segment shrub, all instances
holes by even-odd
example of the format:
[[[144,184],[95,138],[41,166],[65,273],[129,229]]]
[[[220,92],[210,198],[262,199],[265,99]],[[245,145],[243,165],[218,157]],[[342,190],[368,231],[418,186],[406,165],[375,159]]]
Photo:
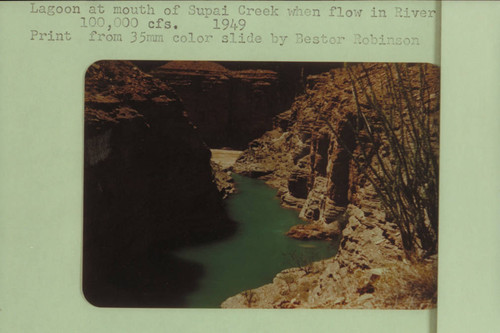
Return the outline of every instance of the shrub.
[[[437,95],[428,82],[425,65],[385,64],[382,76],[379,71],[375,79],[373,73],[365,65],[345,66],[350,78],[356,110],[348,117],[347,126],[354,143],[346,143],[345,134],[338,133],[327,120],[328,125],[339,142],[349,154],[357,169],[371,183],[382,203],[389,220],[393,220],[399,227],[404,248],[408,258],[432,255],[437,252],[438,216],[438,189],[439,175],[438,152],[438,136],[439,102],[432,102],[431,94]]]
[[[244,298],[245,302],[245,305],[250,308],[251,306],[252,308],[252,304],[256,302],[256,295],[255,291],[251,290],[245,290],[247,291],[243,291],[242,294]]]

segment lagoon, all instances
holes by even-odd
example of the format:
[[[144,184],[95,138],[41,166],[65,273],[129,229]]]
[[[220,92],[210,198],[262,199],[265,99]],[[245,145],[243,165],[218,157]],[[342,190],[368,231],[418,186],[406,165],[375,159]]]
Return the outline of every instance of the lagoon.
[[[252,289],[271,282],[275,275],[284,269],[292,267],[302,266],[308,263],[334,256],[337,250],[338,242],[320,241],[306,241],[289,238],[285,234],[291,226],[305,222],[298,218],[298,212],[280,207],[279,200],[276,196],[276,190],[266,185],[264,181],[233,174],[237,186],[238,192],[226,200],[226,207],[229,217],[237,223],[238,228],[235,234],[229,238],[216,242],[180,249],[173,253],[177,258],[198,264],[203,268],[203,273],[197,282],[196,288],[185,295],[185,301],[184,306],[192,308],[217,308],[225,299],[245,290]]]

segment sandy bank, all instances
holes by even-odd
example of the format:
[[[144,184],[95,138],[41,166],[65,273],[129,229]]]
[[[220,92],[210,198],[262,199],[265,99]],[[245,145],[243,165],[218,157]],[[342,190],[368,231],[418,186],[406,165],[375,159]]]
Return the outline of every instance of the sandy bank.
[[[240,155],[241,155],[242,151],[233,150],[215,149],[211,149],[212,157],[212,161],[218,164],[224,169],[226,169],[232,166]]]

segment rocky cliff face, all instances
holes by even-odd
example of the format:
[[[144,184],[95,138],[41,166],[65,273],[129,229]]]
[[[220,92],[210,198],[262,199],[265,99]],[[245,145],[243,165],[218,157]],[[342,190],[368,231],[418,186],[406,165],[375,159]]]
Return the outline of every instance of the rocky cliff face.
[[[237,295],[224,302],[223,307],[292,307],[417,308],[434,306],[436,297],[436,257],[432,256],[416,264],[406,262],[400,229],[392,216],[387,215],[381,201],[368,177],[387,165],[393,164],[388,142],[383,133],[375,133],[365,125],[356,135],[354,127],[363,122],[361,117],[368,117],[376,130],[382,126],[376,109],[370,101],[372,94],[380,96],[378,104],[390,110],[402,107],[393,105],[389,95],[394,96],[395,88],[384,78],[389,73],[396,73],[394,65],[376,64],[349,67],[365,87],[355,90],[348,70],[340,68],[309,77],[305,94],[297,98],[289,110],[275,117],[273,129],[252,142],[234,166],[235,172],[263,178],[271,185],[278,188],[281,201],[284,206],[299,210],[302,218],[309,223],[290,229],[288,236],[305,239],[330,239],[341,236],[339,252],[334,258],[305,267],[287,270],[277,275],[272,284]],[[429,141],[433,151],[437,152],[439,128],[439,68],[431,65],[409,65],[404,80],[412,99],[426,105],[429,111],[427,124],[431,133]],[[407,97],[401,95],[399,100],[404,100],[404,117],[394,116],[396,137],[408,137],[404,131],[413,111]],[[360,171],[359,160],[373,169],[367,173]],[[370,134],[381,140],[366,140]],[[419,149],[410,145],[409,154]],[[425,89],[416,88],[425,81]]]
[[[365,309],[423,309],[436,307],[437,297],[437,260],[435,256],[416,263],[406,261],[396,224],[386,222],[384,212],[374,208],[369,215],[357,206],[349,205],[347,211],[350,216],[346,226],[342,232],[339,250],[335,257],[312,263],[306,266],[287,269],[277,274],[271,283],[252,290],[248,290],[229,298],[222,304],[222,308],[314,308]]]
[[[131,63],[116,61],[101,61],[90,66],[86,75],[85,112],[84,249],[84,289],[86,297],[93,303],[102,306],[150,306],[175,304],[177,295],[190,280],[189,271],[193,270],[200,274],[198,267],[190,267],[169,257],[168,250],[185,244],[194,244],[226,235],[233,229],[233,225],[227,218],[223,208],[221,195],[217,189],[210,163],[210,152],[197,131],[185,115],[185,108],[173,90],[165,84],[142,72]],[[167,285],[172,281],[172,277],[180,280],[170,290]],[[182,276],[177,276],[179,271],[184,271]]]
[[[190,118],[199,130],[205,142],[212,148],[221,147],[246,148],[248,142],[259,137],[265,132],[272,128],[272,117],[289,107],[293,99],[295,91],[288,86],[289,82],[281,79],[279,74],[275,71],[267,69],[256,69],[230,70],[217,63],[207,62],[186,62],[172,61],[149,72],[172,87],[182,100]]]
[[[271,185],[279,189],[279,195],[283,205],[300,211],[300,216],[311,224],[291,230],[290,235],[294,237],[323,239],[339,235],[347,220],[344,214],[349,203],[358,204],[363,200],[360,191],[367,183],[367,179],[357,169],[350,152],[360,155],[359,149],[356,145],[352,127],[358,116],[350,79],[346,70],[339,68],[326,73],[308,77],[306,94],[299,96],[289,110],[274,117],[274,128],[250,143],[249,147],[235,164],[233,170],[238,173],[262,177]],[[438,103],[439,71],[437,67],[428,65],[426,77],[429,88],[426,99],[435,107]],[[384,64],[371,64],[366,66],[376,91],[381,91],[385,89],[383,77],[385,75]],[[439,112],[435,112],[431,117],[433,124],[433,140],[437,141]],[[414,76],[419,77],[418,68],[410,67]],[[374,116],[375,111],[367,109],[366,114]]]

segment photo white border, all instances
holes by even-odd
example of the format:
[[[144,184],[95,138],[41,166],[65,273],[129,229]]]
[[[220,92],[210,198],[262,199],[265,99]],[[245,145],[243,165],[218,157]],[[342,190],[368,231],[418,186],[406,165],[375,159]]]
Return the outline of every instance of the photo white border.
[[[85,301],[81,292],[81,266],[83,150],[83,77],[87,66],[99,59],[184,59],[188,52],[190,60],[234,60],[217,56],[217,51],[200,53],[200,49],[170,50],[162,57],[139,48],[110,47],[106,48],[85,44],[69,47],[54,44],[50,46],[26,41],[27,28],[43,27],[48,18],[27,16],[28,2],[0,2],[0,220],[0,330],[8,332],[296,332],[302,331],[391,332],[434,332],[437,311],[341,310],[270,310],[106,309],[93,307]],[[499,325],[500,293],[499,244],[496,239],[499,233],[498,217],[500,159],[498,155],[499,132],[499,77],[490,73],[499,73],[500,37],[500,2],[465,2],[443,1],[442,6],[442,111],[441,172],[438,332],[491,332]],[[270,52],[255,52],[245,48],[232,52],[234,57],[243,60],[275,60]],[[309,53],[317,61],[346,61],[319,52]],[[307,49],[287,56],[290,61],[304,60]],[[348,61],[367,61],[372,56],[366,54],[353,54]],[[382,56],[377,61],[406,61]],[[440,62],[438,56],[426,62]],[[66,22],[61,21],[60,28],[64,29]]]

